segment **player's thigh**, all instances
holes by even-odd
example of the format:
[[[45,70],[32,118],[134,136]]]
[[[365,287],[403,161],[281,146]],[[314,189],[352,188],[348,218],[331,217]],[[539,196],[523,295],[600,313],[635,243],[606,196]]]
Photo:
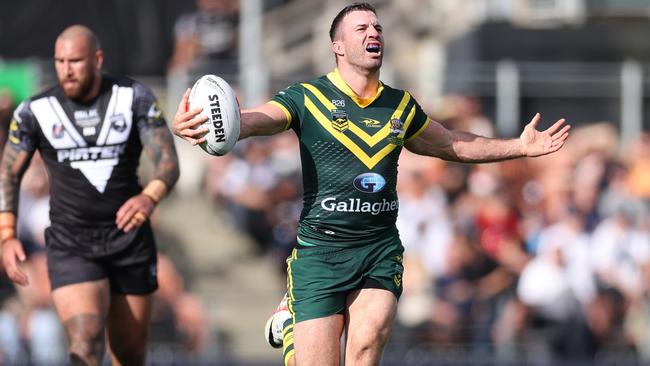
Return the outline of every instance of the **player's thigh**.
[[[52,292],[52,298],[54,306],[61,321],[68,328],[68,322],[82,321],[82,317],[84,318],[93,317],[101,323],[108,313],[110,294],[110,286],[107,278],[97,280],[82,282],[66,285],[55,288]]]
[[[340,339],[344,325],[344,317],[341,313],[325,317],[312,319],[299,322],[294,325],[294,337],[295,357],[296,365],[311,365],[334,366],[339,365],[340,359]]]
[[[346,336],[345,359],[347,365],[371,365],[378,364],[383,348],[387,341],[395,320],[397,305],[397,299],[394,293],[385,289],[375,288],[364,288],[353,292],[348,297],[348,304],[346,314]]]
[[[124,294],[113,294],[111,295],[110,306],[107,319],[107,329],[111,348],[130,346],[136,347],[145,345],[148,337],[148,327],[151,316],[153,298],[151,294],[144,295]]]
[[[293,252],[287,263],[288,278],[289,308],[293,315],[296,323],[308,320],[327,317],[338,314],[343,314],[346,303],[346,294],[358,285],[359,280],[357,263],[352,262],[353,253],[345,248],[327,247],[302,247],[298,246]]]
[[[47,259],[47,269],[51,284],[54,305],[60,318],[64,323],[69,319],[80,314],[100,315],[102,321],[107,314],[110,294],[110,287],[107,274],[103,267],[94,261],[69,250],[62,249],[53,244],[49,244],[46,251]]]
[[[109,343],[115,355],[122,353],[128,357],[142,352],[146,345],[148,337],[148,327],[151,316],[152,306],[152,294],[158,288],[157,275],[157,255],[153,239],[147,230],[147,235],[137,237],[126,250],[124,250],[116,260],[110,262],[107,267],[112,293],[107,323]]]

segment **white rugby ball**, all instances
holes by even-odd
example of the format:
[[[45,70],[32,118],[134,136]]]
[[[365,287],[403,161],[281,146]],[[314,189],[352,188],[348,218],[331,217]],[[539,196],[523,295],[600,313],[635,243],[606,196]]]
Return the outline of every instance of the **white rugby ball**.
[[[208,131],[204,137],[207,139],[199,146],[209,154],[219,156],[225,155],[232,150],[240,135],[240,112],[238,103],[235,93],[228,83],[220,77],[210,74],[203,76],[196,81],[191,90],[189,98],[189,110],[198,106],[204,108],[200,114],[208,117],[207,121],[198,127],[207,127]]]

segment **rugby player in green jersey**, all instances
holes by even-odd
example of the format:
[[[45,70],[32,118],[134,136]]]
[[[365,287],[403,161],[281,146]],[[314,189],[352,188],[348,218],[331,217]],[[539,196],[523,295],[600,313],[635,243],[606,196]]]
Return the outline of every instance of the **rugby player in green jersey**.
[[[356,3],[343,8],[332,22],[330,34],[337,67],[333,72],[309,82],[292,85],[261,106],[241,112],[241,138],[275,134],[291,128],[299,136],[303,175],[304,197],[296,247],[288,261],[288,286],[287,297],[270,323],[269,343],[279,347],[284,336],[285,363],[303,365],[338,365],[340,361],[340,337],[346,330],[345,365],[378,365],[394,321],[398,299],[402,290],[402,247],[395,223],[398,205],[396,187],[398,156],[403,146],[415,153],[458,162],[490,162],[549,154],[558,150],[564,145],[570,127],[562,118],[545,131],[535,129],[541,118],[537,113],[517,139],[491,139],[465,132],[449,130],[426,116],[420,107],[408,93],[385,85],[379,79],[384,47],[382,30],[373,7],[366,3]],[[188,95],[186,91],[173,122],[173,132],[193,144],[203,143],[206,129],[195,127],[205,120],[197,115],[201,110],[185,111]]]

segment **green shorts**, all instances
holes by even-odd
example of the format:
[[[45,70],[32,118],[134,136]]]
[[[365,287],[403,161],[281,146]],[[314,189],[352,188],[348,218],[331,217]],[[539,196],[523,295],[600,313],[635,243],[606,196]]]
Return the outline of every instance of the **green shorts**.
[[[381,243],[350,247],[298,246],[294,249],[291,256],[287,259],[288,269],[289,308],[293,314],[295,322],[324,317],[345,312],[347,296],[351,291],[364,288],[379,288],[389,290],[399,299],[402,292],[402,279],[403,269],[402,258],[404,249],[398,237],[393,237]]]

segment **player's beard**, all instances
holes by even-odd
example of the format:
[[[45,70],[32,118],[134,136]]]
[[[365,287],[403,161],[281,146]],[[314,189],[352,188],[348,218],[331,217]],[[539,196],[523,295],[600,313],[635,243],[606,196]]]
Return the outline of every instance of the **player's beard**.
[[[63,90],[66,96],[74,100],[83,100],[87,98],[85,98],[91,91],[96,79],[96,75],[93,73],[89,73],[86,78],[78,78],[75,86],[70,88],[63,87]]]

